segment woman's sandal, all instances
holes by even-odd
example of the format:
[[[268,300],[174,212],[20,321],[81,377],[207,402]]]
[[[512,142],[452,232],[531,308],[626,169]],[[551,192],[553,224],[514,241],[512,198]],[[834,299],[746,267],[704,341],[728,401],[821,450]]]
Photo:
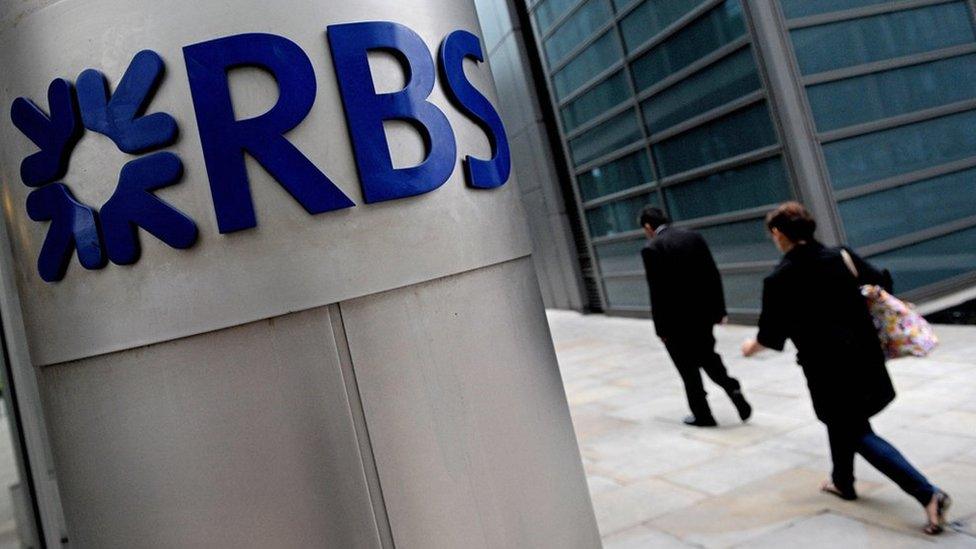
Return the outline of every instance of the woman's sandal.
[[[951,505],[952,501],[949,495],[942,491],[938,491],[933,495],[936,499],[937,509],[937,521],[929,523],[923,530],[925,534],[932,535],[937,535],[943,533],[946,522],[946,513]]]
[[[835,496],[841,499],[848,501],[857,500],[857,495],[853,490],[849,492],[844,492],[835,486],[832,481],[828,480],[823,482],[820,488],[821,491]]]

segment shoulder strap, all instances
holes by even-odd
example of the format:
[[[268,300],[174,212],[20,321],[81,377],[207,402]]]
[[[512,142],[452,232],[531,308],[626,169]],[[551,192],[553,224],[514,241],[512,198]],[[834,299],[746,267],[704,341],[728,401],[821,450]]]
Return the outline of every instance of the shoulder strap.
[[[849,252],[845,249],[841,247],[840,252],[842,257],[848,269],[857,280],[859,278],[859,274],[852,257]]]

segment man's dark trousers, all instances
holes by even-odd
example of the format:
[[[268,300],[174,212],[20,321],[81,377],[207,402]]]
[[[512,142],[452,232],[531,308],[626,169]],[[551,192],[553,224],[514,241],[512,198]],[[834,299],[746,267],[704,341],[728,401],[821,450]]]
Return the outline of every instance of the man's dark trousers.
[[[717,384],[723,388],[731,397],[734,392],[740,390],[740,383],[734,378],[730,377],[720,357],[714,349],[716,343],[712,332],[712,326],[684,330],[679,334],[667,337],[664,342],[667,350],[683,381],[690,409],[693,415],[700,420],[706,420],[713,417],[708,403],[701,375],[701,369]]]

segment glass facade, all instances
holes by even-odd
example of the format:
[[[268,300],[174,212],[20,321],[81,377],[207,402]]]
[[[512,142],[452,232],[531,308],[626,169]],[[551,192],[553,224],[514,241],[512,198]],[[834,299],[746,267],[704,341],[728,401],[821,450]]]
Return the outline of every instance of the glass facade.
[[[676,221],[701,231],[712,245],[728,282],[729,302],[739,310],[754,310],[760,296],[749,294],[775,260],[775,251],[765,237],[759,218],[766,207],[795,196],[784,160],[740,0],[713,1],[709,0],[584,0],[567,7],[552,0],[535,5],[532,13],[584,218],[603,290],[604,307],[610,310],[647,310],[649,298],[639,254],[645,240],[636,220],[640,210],[649,203],[665,208]],[[558,6],[562,15],[552,15]]]
[[[881,2],[874,0],[780,0],[791,29],[790,34],[799,69],[811,83],[804,89],[817,130],[846,242],[864,252],[871,260],[893,272],[897,291],[904,292],[932,287],[976,272],[976,158],[976,27],[971,3],[963,1],[931,2]],[[803,23],[802,17],[826,15],[831,22],[820,24]],[[864,15],[855,8],[874,6],[876,14]]]
[[[676,224],[698,230],[710,244],[723,276],[730,311],[747,313],[757,311],[762,280],[779,258],[765,232],[761,218],[771,206],[798,196],[792,161],[780,140],[784,122],[769,99],[763,61],[757,51],[765,38],[750,24],[758,8],[743,0],[545,0],[528,4],[576,192],[586,243],[602,288],[601,307],[612,312],[646,311],[648,294],[639,255],[645,240],[635,217],[645,204],[664,207]],[[812,183],[834,202],[839,238],[893,271],[898,291],[923,290],[975,272],[976,207],[976,28],[972,4],[962,0],[778,0],[776,17],[792,48],[793,77],[797,78],[827,177]]]

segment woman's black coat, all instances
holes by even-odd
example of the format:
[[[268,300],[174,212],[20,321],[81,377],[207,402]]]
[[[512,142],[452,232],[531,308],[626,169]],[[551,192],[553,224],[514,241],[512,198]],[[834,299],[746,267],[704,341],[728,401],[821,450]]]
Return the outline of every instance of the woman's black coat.
[[[885,358],[870,314],[859,289],[862,284],[890,285],[890,279],[849,250],[859,274],[856,280],[846,265],[838,248],[828,248],[816,242],[796,246],[787,253],[771,275],[765,278],[758,341],[765,347],[782,351],[786,339],[791,339],[797,349],[797,360],[805,374],[817,417],[826,424],[870,418],[894,400],[895,392],[885,365]]]

